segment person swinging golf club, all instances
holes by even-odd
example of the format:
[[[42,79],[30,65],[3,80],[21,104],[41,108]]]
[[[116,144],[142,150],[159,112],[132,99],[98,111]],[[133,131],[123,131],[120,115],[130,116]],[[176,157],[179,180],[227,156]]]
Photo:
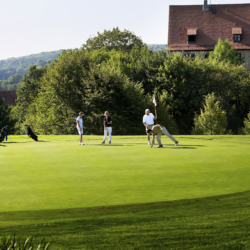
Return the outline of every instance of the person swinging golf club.
[[[147,132],[148,135],[153,134],[153,136],[151,148],[152,148],[154,144],[154,139],[156,134],[157,135],[156,139],[157,137],[158,147],[156,148],[162,148],[163,146],[161,142],[161,135],[164,134],[168,136],[175,144],[175,146],[178,146],[178,142],[168,131],[165,127],[160,125],[161,124],[157,124],[152,127],[152,129],[148,129]]]
[[[83,119],[82,119],[84,115],[85,114],[81,111],[80,113],[79,111],[79,116],[77,117],[76,122],[77,124],[76,125],[79,135],[79,145],[84,145],[83,141],[82,143],[83,128]]]
[[[104,140],[102,142],[103,145],[105,142],[106,139],[107,141],[107,132],[109,135],[109,144],[111,144],[112,135],[111,137],[112,130],[112,126],[111,128],[112,120],[110,116],[109,118],[109,112],[107,111],[105,111],[104,116],[105,116],[103,121],[104,125]]]

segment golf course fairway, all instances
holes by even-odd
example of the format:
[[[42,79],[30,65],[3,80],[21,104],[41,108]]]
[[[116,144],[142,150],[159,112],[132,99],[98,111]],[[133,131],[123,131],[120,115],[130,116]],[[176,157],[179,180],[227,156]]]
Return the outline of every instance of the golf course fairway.
[[[156,144],[152,149],[147,144],[146,136],[113,136],[112,144],[100,145],[102,136],[88,136],[88,145],[80,146],[76,135],[70,136],[39,136],[39,142],[32,141],[29,137],[25,142],[22,136],[12,136],[11,140],[0,144],[0,197],[1,203],[0,212],[81,208],[134,204],[197,198],[236,193],[250,190],[250,136],[176,136],[180,146],[175,147],[173,142],[169,140],[166,136],[162,136],[163,148],[158,149]]]

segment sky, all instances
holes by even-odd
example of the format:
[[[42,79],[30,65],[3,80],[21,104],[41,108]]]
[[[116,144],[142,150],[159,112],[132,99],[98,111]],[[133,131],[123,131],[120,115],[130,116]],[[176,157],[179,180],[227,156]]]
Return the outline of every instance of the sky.
[[[151,44],[167,44],[168,30],[168,19],[169,5],[202,5],[205,0],[176,0],[172,1],[166,0],[42,0],[0,0],[1,5],[0,14],[0,25],[1,29],[0,48],[0,60],[28,55],[37,53],[62,49],[70,49],[79,48],[85,43],[88,38],[96,36],[98,32],[102,33],[105,29],[110,30],[118,26],[120,30],[129,30],[142,39],[144,43]],[[211,0],[212,4],[229,4],[250,3],[250,0]]]

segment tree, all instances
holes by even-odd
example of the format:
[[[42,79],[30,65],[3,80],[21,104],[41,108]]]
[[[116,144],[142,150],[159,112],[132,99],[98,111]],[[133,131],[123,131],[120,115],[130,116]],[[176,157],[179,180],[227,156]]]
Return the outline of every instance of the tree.
[[[162,99],[166,106],[178,125],[181,134],[190,134],[193,124],[193,120],[192,118],[194,113],[198,113],[202,106],[203,96],[207,94],[209,81],[208,78],[211,72],[211,67],[208,66],[208,62],[197,58],[195,60],[187,59],[181,54],[177,53],[173,54],[169,54],[167,59],[164,63],[164,65],[160,67],[157,79],[156,92],[160,94]]]
[[[3,99],[0,95],[0,129],[7,125],[8,125],[8,131],[9,133],[13,133],[14,132],[14,128],[16,121],[16,119],[14,119],[11,117],[11,113],[12,107],[11,107],[7,105],[3,105],[4,103],[4,97]]]
[[[22,76],[20,74],[16,74],[8,78],[8,82],[9,84],[13,84],[21,82]]]
[[[164,65],[167,59],[166,55],[166,51],[162,50],[157,51],[153,52],[146,47],[140,48],[136,46],[131,50],[131,52],[126,55],[126,60],[123,64],[123,68],[122,69],[123,73],[127,75],[132,81],[142,83],[144,90],[145,94],[153,94],[154,90],[159,84],[157,77],[159,72],[159,68]]]
[[[212,94],[208,94],[205,98],[204,113],[202,109],[200,115],[196,115],[194,119],[194,124],[195,126],[192,132],[193,134],[214,135],[224,134],[226,130],[227,126],[227,120],[225,111],[221,110],[219,106],[220,102],[215,100],[216,99],[213,93]]]
[[[48,67],[38,68],[37,68],[35,64],[29,68],[28,74],[24,76],[22,80],[22,84],[18,86],[17,93],[17,102],[16,100],[17,105],[13,108],[13,114],[17,119],[18,120],[16,128],[19,132],[22,128],[22,124],[23,122],[29,114],[28,109],[30,104],[32,104],[35,99],[36,98],[40,88],[40,82],[41,78],[46,71]]]
[[[103,47],[104,47],[109,50],[116,49],[114,50],[119,50],[124,52],[128,52],[131,51],[134,46],[142,47],[147,45],[142,42],[141,38],[138,37],[133,33],[125,29],[124,31],[120,31],[118,27],[117,28],[113,28],[113,30],[112,31],[106,30],[104,30],[103,34],[98,32],[96,37],[90,38],[85,42],[87,43],[83,45],[83,49],[86,49],[91,51],[93,50],[97,50]]]
[[[244,124],[243,133],[246,134],[250,135],[250,111],[248,114],[248,120],[246,117],[244,120]]]
[[[193,114],[195,113],[199,114],[200,110],[203,106],[203,97],[209,93],[213,93],[219,98],[221,107],[227,112],[229,129],[236,134],[238,129],[243,126],[243,120],[249,111],[250,99],[250,73],[241,65],[230,65],[222,62],[205,60],[197,55],[194,59],[190,58],[186,58],[180,53],[174,53],[170,52],[163,65],[159,69],[156,85],[156,92],[161,95],[165,92],[164,97],[166,106],[168,106],[170,113],[174,118],[179,127],[180,134],[190,134],[193,127]]]
[[[102,52],[98,53],[96,51],[90,52],[82,50],[72,50],[68,51],[64,51],[58,60],[56,60],[51,64],[46,73],[41,80],[39,92],[37,96],[29,106],[28,111],[29,116],[26,117],[26,122],[32,125],[34,129],[40,133],[46,134],[51,133],[61,134],[68,133],[76,133],[75,124],[75,117],[81,109],[85,114],[85,125],[88,129],[88,133],[101,134],[103,131],[103,111],[108,110],[114,122],[114,133],[119,134],[140,134],[143,130],[141,123],[141,117],[137,114],[143,114],[147,100],[144,96],[142,86],[131,81],[127,76],[122,73],[117,64],[120,53],[115,51]]]
[[[227,38],[225,41],[223,41],[219,38],[214,50],[215,51],[210,52],[209,57],[210,62],[215,61],[221,62],[232,65],[240,65],[244,63],[244,60],[237,55],[237,51],[233,48],[232,43],[231,44]]]

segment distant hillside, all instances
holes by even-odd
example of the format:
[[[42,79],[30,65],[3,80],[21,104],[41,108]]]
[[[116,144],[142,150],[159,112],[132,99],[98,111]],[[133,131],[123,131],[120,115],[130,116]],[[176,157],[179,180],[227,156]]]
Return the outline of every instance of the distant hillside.
[[[18,85],[23,77],[24,73],[26,75],[28,70],[31,65],[36,65],[39,67],[45,66],[48,62],[53,62],[54,59],[59,55],[60,55],[62,50],[58,50],[56,51],[46,52],[42,52],[38,54],[33,54],[26,56],[15,58],[11,58],[4,60],[0,60],[0,91],[3,90],[16,90]],[[163,44],[148,44],[148,48],[151,50],[156,51],[161,49],[162,48],[167,48],[167,46]]]
[[[46,65],[48,60],[52,60],[57,57],[57,56],[59,53],[60,55],[62,50],[58,50],[56,51],[46,52],[42,52],[38,54],[33,54],[26,56],[15,58],[11,58],[4,60],[0,60],[0,69],[5,68],[15,68],[21,65],[26,65],[37,64],[41,64],[38,66],[42,66],[42,64]]]
[[[3,90],[16,90],[18,84],[20,84],[22,78],[25,73],[26,75],[28,70],[31,65],[36,65],[39,67],[45,66],[48,62],[53,62],[53,60],[59,55],[57,54],[61,54],[61,50],[57,50],[57,51],[46,52],[42,52],[38,54],[33,54],[26,56],[15,58],[11,58],[4,60],[0,60],[0,91]]]
[[[162,49],[166,49],[167,47],[167,45],[165,44],[148,44],[148,48],[151,50],[156,51]]]

